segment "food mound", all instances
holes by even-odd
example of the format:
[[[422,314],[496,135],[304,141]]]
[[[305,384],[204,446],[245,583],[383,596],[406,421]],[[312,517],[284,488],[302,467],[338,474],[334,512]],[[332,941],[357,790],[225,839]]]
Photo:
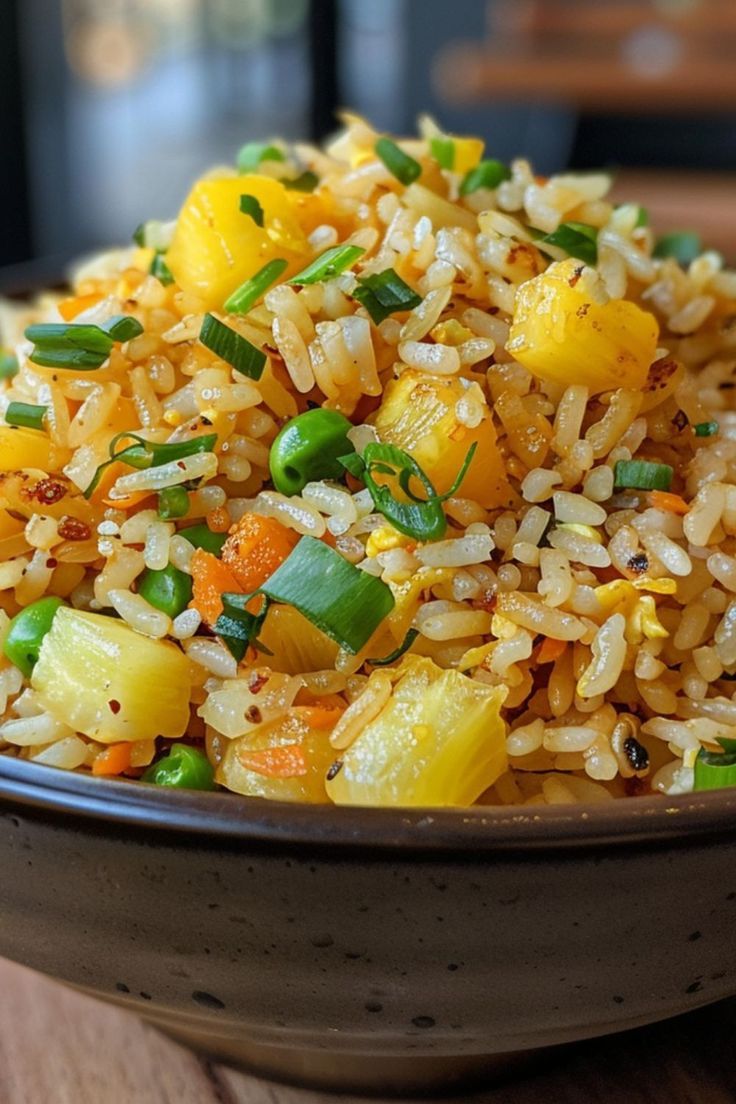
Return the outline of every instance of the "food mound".
[[[33,305],[4,304],[0,444],[0,748],[8,755],[69,770],[288,801],[377,806],[541,805],[716,788],[736,783],[736,274],[686,233],[655,239],[642,206],[610,203],[605,173],[536,177],[527,161],[486,158],[481,140],[447,135],[425,118],[416,139],[394,141],[349,115],[343,131],[325,147],[247,144],[233,166],[216,167],[195,183],[175,222],[145,222],[132,245],[79,265],[68,296],[45,294]]]

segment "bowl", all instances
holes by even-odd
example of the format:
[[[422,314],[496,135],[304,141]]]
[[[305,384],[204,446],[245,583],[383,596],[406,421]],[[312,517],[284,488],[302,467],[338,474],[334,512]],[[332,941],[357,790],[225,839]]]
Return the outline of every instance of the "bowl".
[[[736,791],[631,799],[602,805],[455,810],[381,810],[289,805],[95,779],[0,756],[0,954],[137,1013],[176,1039],[224,1060],[275,1078],[327,1088],[368,1092],[428,1092],[529,1064],[548,1048],[663,1019],[736,993]]]

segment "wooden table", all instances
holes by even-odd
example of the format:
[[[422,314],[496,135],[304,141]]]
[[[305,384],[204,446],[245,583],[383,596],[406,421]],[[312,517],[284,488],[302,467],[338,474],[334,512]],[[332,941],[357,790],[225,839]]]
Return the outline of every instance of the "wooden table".
[[[361,1104],[357,1097],[328,1095],[272,1084],[211,1063],[174,1044],[130,1015],[83,997],[25,969],[0,960],[0,1104],[334,1104]],[[580,1046],[564,1053],[557,1064],[523,1081],[459,1097],[463,1104],[732,1104],[736,1097],[736,1068],[733,1045],[736,1028],[736,998],[664,1024]]]

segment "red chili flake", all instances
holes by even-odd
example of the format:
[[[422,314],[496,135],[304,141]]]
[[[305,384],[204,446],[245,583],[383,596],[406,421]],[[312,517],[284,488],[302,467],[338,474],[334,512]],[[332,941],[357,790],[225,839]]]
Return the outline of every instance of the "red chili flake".
[[[79,519],[65,515],[61,520],[58,527],[58,533],[63,539],[73,541],[82,541],[91,538],[91,531],[88,525]]]
[[[121,705],[119,701],[115,699],[110,699],[108,702],[108,706],[113,714],[119,714],[121,707]]]
[[[244,713],[245,720],[252,724],[257,725],[261,723],[263,718],[260,709],[256,706],[250,706]]]
[[[46,564],[47,568],[51,568],[52,569],[56,567],[58,563],[57,559],[53,557],[47,558]]]
[[[177,467],[181,469],[182,470],[186,470],[186,465],[183,460],[179,460],[178,462],[177,460]]]
[[[41,480],[32,486],[27,488],[22,489],[21,493],[25,498],[34,499],[43,504],[48,505],[54,504],[61,500],[67,493],[67,488],[62,484],[50,478],[46,478]]]
[[[568,281],[569,287],[574,288],[579,281],[582,275],[585,267],[581,265],[576,267],[572,275]]]
[[[251,677],[248,684],[248,688],[252,694],[257,694],[268,681],[268,675],[259,672],[255,672]]]

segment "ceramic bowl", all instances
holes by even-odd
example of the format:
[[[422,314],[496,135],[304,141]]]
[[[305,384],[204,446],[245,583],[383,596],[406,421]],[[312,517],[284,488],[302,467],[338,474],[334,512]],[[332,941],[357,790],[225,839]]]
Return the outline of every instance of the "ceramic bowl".
[[[527,1063],[546,1048],[655,1021],[736,993],[736,791],[670,798],[642,798],[596,806],[440,811],[365,810],[286,805],[95,779],[0,757],[0,954],[137,1013],[177,1039],[235,1064],[299,1083],[370,1092],[440,1090],[469,1077]]]

